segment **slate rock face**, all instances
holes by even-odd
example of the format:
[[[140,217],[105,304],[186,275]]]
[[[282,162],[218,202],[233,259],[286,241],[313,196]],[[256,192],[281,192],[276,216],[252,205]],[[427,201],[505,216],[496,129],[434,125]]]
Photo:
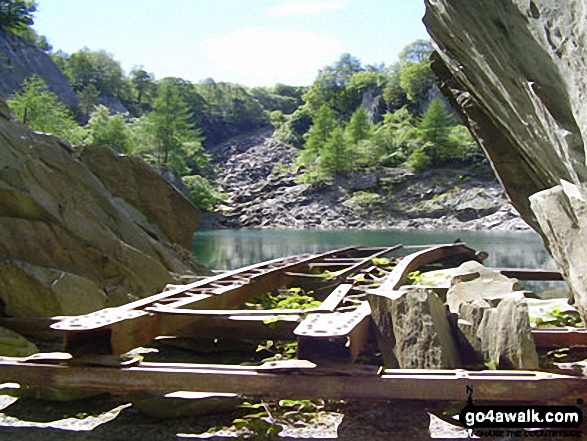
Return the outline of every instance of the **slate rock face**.
[[[477,262],[469,261],[456,268],[445,271],[452,277],[450,286],[448,290],[446,303],[452,313],[458,314],[457,335],[463,360],[466,364],[476,364],[496,369],[538,369],[538,358],[531,331],[528,305],[517,279],[509,278],[496,271],[486,267]]]
[[[162,231],[148,231],[146,223],[138,219],[134,221],[156,238],[167,237],[172,243],[176,243],[187,249],[191,248],[192,236],[194,231],[198,228],[200,215],[199,210],[185,198],[178,195],[177,189],[166,180],[160,178],[160,174],[153,168],[147,165],[141,158],[121,155],[106,147],[82,147],[78,152],[82,162],[105,186],[116,198],[122,199],[142,213],[148,213],[150,221]]]
[[[70,108],[76,107],[79,103],[79,99],[71,87],[70,83],[50,57],[41,50],[31,45],[18,36],[0,29],[0,97],[7,99],[16,91],[20,90],[24,80],[32,75],[41,76],[48,85],[50,90],[58,96],[60,101]]]
[[[587,52],[587,24],[585,3],[579,0],[558,1],[544,0],[502,0],[495,2],[480,0],[426,0],[425,23],[438,51],[433,66],[440,89],[465,120],[476,138],[487,154],[512,203],[526,221],[541,234],[568,282],[584,318],[587,311],[587,293],[584,281],[586,255],[580,244],[585,242],[583,201],[586,193],[587,171],[584,140],[587,133]]]
[[[462,304],[460,308],[458,327],[461,332],[461,353],[464,359],[470,364],[477,363],[493,369],[539,369],[539,364],[536,349],[532,336],[528,314],[528,306],[522,291],[513,293],[505,293],[501,298],[485,299],[479,298]]]
[[[86,313],[107,306],[114,306],[161,291],[167,283],[182,282],[183,276],[206,272],[191,256],[189,238],[198,224],[197,210],[145,163],[118,157],[111,152],[97,149],[91,167],[85,165],[66,142],[49,135],[34,133],[26,127],[7,118],[8,112],[1,111],[0,116],[0,255],[0,298],[5,314],[13,316],[45,316]]]
[[[369,300],[372,312],[372,317],[380,334],[378,340],[386,367],[443,369],[460,367],[460,357],[447,314],[445,305],[435,292],[426,288],[406,287],[404,289],[386,294],[379,294],[371,296]]]

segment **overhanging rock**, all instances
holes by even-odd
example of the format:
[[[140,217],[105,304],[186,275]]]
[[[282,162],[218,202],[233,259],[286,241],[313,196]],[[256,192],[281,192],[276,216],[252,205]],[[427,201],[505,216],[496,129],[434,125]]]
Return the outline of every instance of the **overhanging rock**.
[[[584,236],[582,219],[586,214],[577,203],[564,202],[567,192],[560,187],[562,179],[575,186],[576,201],[584,198],[587,175],[584,140],[587,133],[587,108],[584,104],[587,97],[587,10],[583,1],[509,0],[490,2],[483,0],[426,0],[426,13],[424,21],[438,51],[433,66],[440,89],[459,112],[488,156],[512,203],[526,221],[541,234],[566,278],[584,319],[587,315],[584,278],[587,255],[578,251],[580,237]],[[574,224],[573,239],[569,234],[569,226]]]

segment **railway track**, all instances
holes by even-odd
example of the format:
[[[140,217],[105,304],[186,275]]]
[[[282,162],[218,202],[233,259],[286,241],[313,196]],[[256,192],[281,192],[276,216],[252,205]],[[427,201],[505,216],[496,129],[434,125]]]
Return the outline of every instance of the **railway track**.
[[[44,319],[1,319],[0,324],[25,334],[50,336],[63,342],[63,352],[38,354],[24,358],[0,357],[0,382],[12,382],[38,387],[87,389],[122,394],[143,391],[166,393],[180,391],[241,394],[247,397],[366,400],[419,399],[434,401],[462,400],[466,386],[474,386],[476,400],[507,402],[549,402],[587,397],[587,379],[582,375],[559,372],[386,369],[354,363],[357,357],[372,336],[370,313],[365,291],[374,287],[395,289],[404,283],[409,273],[420,268],[441,268],[476,258],[475,251],[460,243],[426,247],[401,258],[396,254],[405,247],[351,247],[314,255],[301,255],[278,259],[215,275],[184,286],[174,286],[156,295],[116,308],[110,308],[82,316]],[[147,362],[127,352],[152,341],[159,336],[177,336],[194,338],[249,339],[271,338],[297,341],[298,360],[275,361],[256,366]],[[320,306],[301,311],[297,309],[254,310],[234,308],[260,295],[302,281],[328,292]],[[534,331],[536,346],[543,347],[586,346],[587,330],[548,329]],[[515,274],[519,279],[554,280],[561,277],[558,273],[516,269]],[[386,255],[397,264],[391,270],[383,269],[373,261]]]

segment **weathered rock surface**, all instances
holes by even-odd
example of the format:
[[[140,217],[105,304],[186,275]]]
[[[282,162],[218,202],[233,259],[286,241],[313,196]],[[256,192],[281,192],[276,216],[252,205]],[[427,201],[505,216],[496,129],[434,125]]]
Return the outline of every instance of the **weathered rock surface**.
[[[378,330],[378,343],[384,359],[385,366],[389,368],[455,368],[460,366],[460,358],[458,350],[447,314],[445,305],[435,292],[426,288],[406,287],[403,290],[386,293],[372,294],[369,298],[373,320]]]
[[[106,147],[96,147],[92,146],[80,148],[77,152],[82,162],[93,174],[97,176],[111,194],[117,198],[122,199],[142,213],[148,213],[149,220],[144,215],[132,220],[157,239],[167,237],[172,243],[176,243],[187,249],[191,249],[192,235],[199,225],[200,214],[198,209],[186,199],[178,196],[177,189],[166,180],[160,179],[159,174],[156,170],[146,164],[141,158],[121,155]],[[149,221],[161,231],[149,230]]]
[[[528,305],[517,279],[511,279],[474,261],[468,261],[456,268],[445,271],[451,281],[446,300],[447,305],[452,313],[458,314],[458,338],[464,363],[484,365],[494,368],[507,369],[538,369],[538,357],[531,332]]]
[[[76,107],[79,103],[79,99],[71,87],[69,82],[57,66],[46,53],[28,43],[18,36],[0,29],[0,97],[7,99],[16,91],[20,89],[22,82],[32,75],[37,75],[44,79],[50,90],[58,96],[60,101],[70,108]]]
[[[440,89],[468,123],[472,132],[487,153],[514,206],[528,223],[541,233],[570,286],[584,319],[587,315],[586,269],[584,203],[587,174],[584,139],[587,134],[587,109],[584,104],[587,96],[587,26],[585,3],[578,0],[561,1],[539,0],[504,0],[498,3],[479,0],[427,0],[425,22],[439,52],[433,63]]]
[[[547,243],[555,261],[570,287],[574,297],[574,303],[581,313],[584,323],[587,317],[587,204],[584,198],[584,193],[576,186],[563,180],[562,185],[537,193],[530,198],[532,207],[547,239]]]
[[[528,304],[515,279],[511,279],[474,261],[468,261],[456,268],[421,274],[416,286],[403,286],[399,290],[381,291],[386,284],[368,294],[379,347],[387,367],[420,368],[490,367],[496,369],[535,369],[539,367],[536,349],[531,331]],[[446,301],[442,300],[439,292],[446,293]]]
[[[532,336],[526,300],[522,292],[503,293],[501,298],[496,296],[484,299],[480,298],[462,303],[460,307],[458,326],[467,345],[461,349],[462,356],[470,363],[481,363],[488,367],[495,369],[539,369],[539,364],[536,349]],[[467,349],[471,349],[474,356],[469,356]]]
[[[518,280],[507,277],[496,271],[490,269],[475,261],[470,261],[464,263],[457,268],[445,271],[451,276],[450,287],[447,294],[446,302],[449,308],[452,313],[458,313],[462,303],[468,302],[478,299],[486,299],[500,298],[505,294],[520,290],[520,286]]]
[[[473,229],[497,228],[513,230],[529,228],[505,200],[503,191],[488,166],[481,166],[476,170],[431,170],[417,175],[400,168],[383,168],[362,174],[354,173],[336,178],[332,183],[319,185],[299,184],[295,181],[303,170],[291,171],[291,166],[297,155],[297,150],[279,141],[268,132],[261,132],[212,148],[213,161],[220,166],[220,179],[228,200],[218,207],[224,216],[207,217],[207,226],[220,227],[303,228],[450,228]]]
[[[191,258],[189,237],[198,222],[196,210],[177,192],[144,163],[116,156],[105,150],[86,151],[82,156],[90,166],[86,166],[65,142],[51,136],[32,132],[26,127],[7,118],[4,107],[0,117],[0,253],[0,296],[5,314],[15,316],[44,316],[85,313],[107,306],[112,306],[159,292],[168,283],[186,281],[181,277],[206,271]]]

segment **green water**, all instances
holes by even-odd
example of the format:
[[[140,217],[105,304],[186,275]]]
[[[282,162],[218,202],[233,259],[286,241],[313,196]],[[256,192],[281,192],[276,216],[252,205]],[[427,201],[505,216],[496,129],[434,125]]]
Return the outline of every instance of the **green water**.
[[[450,230],[434,230],[430,231],[408,230],[266,230],[241,229],[237,230],[215,230],[198,232],[194,236],[193,251],[198,260],[213,269],[232,269],[263,261],[294,254],[313,253],[354,245],[375,246],[392,246],[400,243],[406,245],[451,243],[458,238],[474,249],[488,251],[489,257],[484,264],[495,267],[541,268],[546,269],[554,268],[554,264],[543,245],[539,236],[533,232],[466,231]]]

